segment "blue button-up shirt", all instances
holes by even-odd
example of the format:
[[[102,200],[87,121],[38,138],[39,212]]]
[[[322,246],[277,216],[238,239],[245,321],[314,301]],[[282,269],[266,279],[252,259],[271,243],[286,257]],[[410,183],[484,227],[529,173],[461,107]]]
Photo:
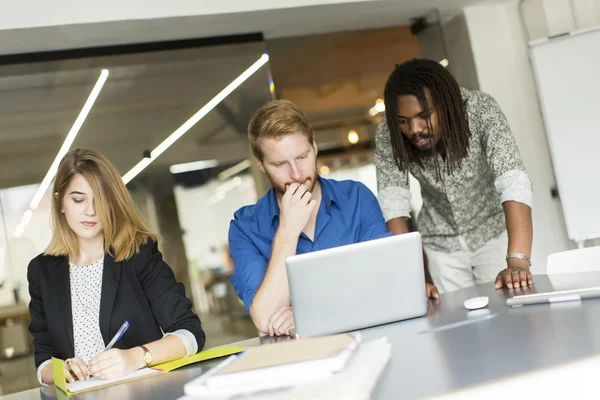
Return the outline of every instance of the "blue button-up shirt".
[[[322,194],[322,198],[317,215],[314,242],[303,233],[299,237],[296,254],[301,254],[366,241],[391,235],[387,230],[382,213],[375,196],[364,184],[353,181],[337,181],[319,177]],[[248,313],[254,297],[265,276],[272,251],[272,244],[279,225],[279,207],[274,189],[270,189],[255,205],[243,207],[235,212],[229,231],[229,246],[234,265],[234,273],[231,279],[232,284],[238,296],[244,303]]]

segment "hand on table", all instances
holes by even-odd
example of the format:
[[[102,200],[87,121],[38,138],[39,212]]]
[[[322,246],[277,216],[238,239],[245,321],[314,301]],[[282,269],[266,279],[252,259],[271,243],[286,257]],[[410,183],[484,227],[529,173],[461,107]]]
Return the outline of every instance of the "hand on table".
[[[509,266],[500,272],[497,276],[495,282],[495,288],[499,289],[505,286],[510,289],[514,288],[525,287],[528,285],[533,285],[533,281],[531,273],[529,268],[516,266]]]
[[[82,381],[87,379],[88,373],[88,367],[83,360],[79,357],[73,357],[75,358],[66,359],[64,365],[65,373],[65,377],[68,382],[72,384],[76,380]]]
[[[143,359],[143,349],[136,347],[128,350],[114,349],[114,348],[97,355],[90,361],[89,370],[91,375],[100,377],[102,379],[109,379],[119,377],[135,371],[145,366]]]
[[[291,329],[295,329],[294,320],[294,316],[292,308],[289,306],[283,306],[273,314],[270,318],[268,322],[268,331],[267,333],[271,336],[276,336],[289,335]]]
[[[436,286],[430,283],[426,283],[426,302],[430,299],[438,299],[439,297],[439,292]]]

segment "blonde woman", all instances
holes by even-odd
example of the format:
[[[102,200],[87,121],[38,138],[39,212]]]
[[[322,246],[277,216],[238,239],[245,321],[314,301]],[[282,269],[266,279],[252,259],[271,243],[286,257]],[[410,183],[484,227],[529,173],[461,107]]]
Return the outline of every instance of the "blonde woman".
[[[35,362],[40,384],[52,384],[54,380],[50,357],[64,358],[66,379],[70,382],[87,379],[92,376],[108,379],[117,377],[147,366],[168,361],[193,354],[202,349],[205,339],[199,318],[193,313],[191,301],[186,297],[183,285],[176,282],[173,272],[163,259],[157,248],[157,238],[142,221],[116,167],[100,153],[87,149],[77,149],[69,151],[60,163],[54,183],[52,205],[53,237],[45,252],[32,260],[28,268],[28,278],[31,301],[29,306],[31,317],[30,331],[34,338]],[[125,321],[129,321],[129,328],[110,350],[103,351]]]

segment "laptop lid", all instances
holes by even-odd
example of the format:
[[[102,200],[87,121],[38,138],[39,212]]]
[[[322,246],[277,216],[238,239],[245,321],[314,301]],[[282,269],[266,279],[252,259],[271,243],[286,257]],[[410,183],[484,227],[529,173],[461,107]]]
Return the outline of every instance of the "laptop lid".
[[[292,306],[294,313],[296,332],[300,337],[316,336],[349,331],[425,315],[427,308],[421,236],[418,232],[405,234],[293,256],[286,260],[287,272]]]

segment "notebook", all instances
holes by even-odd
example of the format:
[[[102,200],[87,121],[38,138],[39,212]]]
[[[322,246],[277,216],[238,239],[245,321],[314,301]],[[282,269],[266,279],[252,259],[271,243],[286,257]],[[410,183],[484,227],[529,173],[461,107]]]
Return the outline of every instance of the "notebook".
[[[52,363],[55,385],[68,395],[106,387],[154,375],[168,372],[186,365],[234,354],[238,353],[247,349],[246,347],[223,346],[211,349],[186,357],[172,361],[156,365],[149,368],[144,368],[118,378],[105,380],[97,377],[92,377],[88,380],[84,381],[76,381],[70,384],[66,380],[64,370],[64,361],[56,358],[52,358]]]
[[[360,343],[362,336],[358,333],[353,333],[295,340],[264,345],[252,348],[238,355],[230,357],[214,368],[199,378],[184,385],[185,394],[196,396],[213,395],[232,395],[269,389],[274,387],[293,386],[301,383],[312,382],[328,379],[335,373],[343,369],[349,359]]]
[[[186,391],[186,395],[178,400],[199,400],[206,399],[221,400],[240,397],[249,400],[284,400],[288,399],[301,400],[327,399],[360,400],[369,399],[379,379],[391,357],[391,346],[386,336],[381,338],[360,344],[343,369],[331,375],[326,379],[287,386],[279,385],[279,382],[271,382],[271,387],[254,390],[245,388],[236,392],[200,387],[193,395]]]

